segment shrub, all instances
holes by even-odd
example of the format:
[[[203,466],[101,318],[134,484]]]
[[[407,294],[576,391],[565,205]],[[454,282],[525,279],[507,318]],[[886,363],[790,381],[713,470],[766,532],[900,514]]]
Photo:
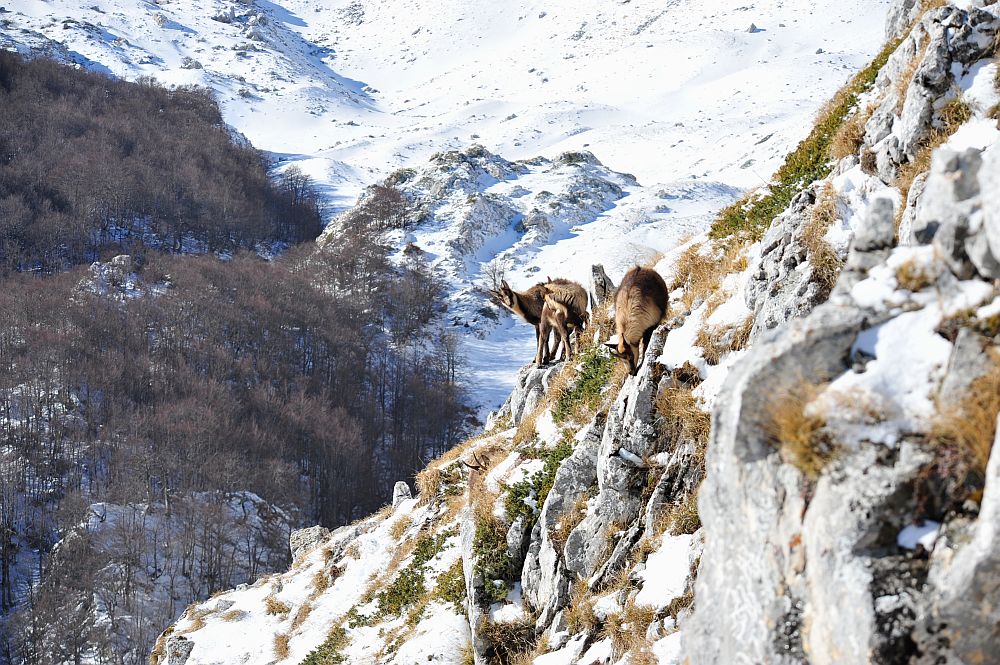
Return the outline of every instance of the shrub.
[[[834,137],[847,117],[856,106],[860,96],[871,88],[879,72],[902,40],[897,40],[887,44],[871,63],[854,77],[823,109],[812,131],[787,158],[776,174],[766,193],[761,196],[748,195],[720,212],[710,231],[711,238],[722,238],[744,232],[754,239],[759,238],[775,217],[788,207],[792,199],[808,185],[827,176],[832,169],[830,162],[831,145]]]
[[[515,483],[508,488],[505,498],[505,508],[508,519],[514,520],[519,516],[527,517],[529,526],[533,524],[553,485],[556,473],[561,463],[573,453],[572,434],[566,434],[553,449],[546,449],[542,450],[543,468],[528,479]],[[533,509],[524,501],[534,495],[537,507],[537,511]]]
[[[325,641],[319,646],[307,655],[300,665],[340,665],[346,662],[345,656],[341,653],[348,644],[349,640],[346,629],[338,625],[331,629]]]
[[[418,567],[407,567],[398,574],[391,584],[376,596],[379,614],[384,616],[389,615],[398,616],[404,608],[414,604],[423,597],[426,592],[424,581],[424,571]]]
[[[464,602],[467,595],[462,558],[458,558],[449,568],[438,576],[436,584],[436,596],[441,600],[452,604],[456,612],[464,614]]]
[[[507,551],[506,533],[507,529],[503,523],[490,513],[477,515],[476,527],[473,540],[473,551],[476,562],[476,572],[484,578],[484,592],[488,602],[500,602],[506,599],[509,590],[508,581],[513,573],[513,562]]]

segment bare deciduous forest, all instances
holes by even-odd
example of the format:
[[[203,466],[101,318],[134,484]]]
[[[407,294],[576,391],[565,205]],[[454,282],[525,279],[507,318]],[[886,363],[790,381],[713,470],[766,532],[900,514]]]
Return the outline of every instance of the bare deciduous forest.
[[[228,136],[213,98],[205,91],[125,83],[40,60],[28,62],[0,53],[0,307],[0,663],[141,663],[157,634],[191,601],[286,565],[288,528],[318,522],[335,527],[385,504],[395,480],[405,478],[466,435],[472,419],[456,383],[457,346],[431,323],[441,308],[441,287],[431,270],[415,258],[394,266],[378,234],[405,217],[405,198],[385,195],[364,224],[347,221],[326,248],[301,243],[268,262],[250,250],[311,240],[321,228],[316,193],[300,173],[273,180],[260,153]],[[72,267],[126,252],[114,262]]]

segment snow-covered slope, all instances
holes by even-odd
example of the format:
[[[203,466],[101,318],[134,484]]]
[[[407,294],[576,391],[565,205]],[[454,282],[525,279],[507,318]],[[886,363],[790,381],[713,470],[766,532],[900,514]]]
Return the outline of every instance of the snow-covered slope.
[[[591,263],[603,263],[616,280],[630,263],[673,248],[680,237],[704,231],[714,212],[744,189],[765,183],[783,155],[804,135],[818,106],[878,49],[888,0],[759,0],[747,3],[628,0],[614,2],[515,0],[499,3],[348,0],[234,0],[88,3],[77,0],[16,0],[0,18],[0,45],[45,52],[130,79],[148,75],[168,84],[202,84],[217,90],[226,120],[259,147],[303,169],[320,184],[334,210],[351,206],[362,189],[400,168],[421,168],[435,154],[480,145],[506,159],[557,158],[562,152],[588,150],[613,171],[633,174],[638,180],[622,184],[627,196],[535,243],[530,254],[521,255],[516,233],[501,234],[467,262],[479,263],[499,255],[511,258],[511,284],[526,287],[538,274],[586,278]],[[531,332],[505,319],[507,332],[467,336],[475,397],[485,407],[495,407],[512,386],[521,358],[530,357]],[[559,187],[561,174],[550,177],[536,167],[504,184],[485,183],[475,191],[513,199]],[[469,265],[461,276],[447,270],[453,298],[479,280],[478,265]],[[417,243],[442,231],[440,218],[416,235]],[[529,212],[514,204],[512,214]]]
[[[852,71],[865,62],[880,41],[886,0],[759,0],[744,3],[667,1],[523,0],[485,4],[471,0],[419,1],[334,0],[106,2],[15,0],[4,15],[6,38],[29,47],[56,41],[66,56],[129,79],[147,74],[167,83],[200,83],[218,89],[229,121],[262,149],[312,163],[309,171],[347,203],[361,186],[439,150],[462,148],[475,141],[514,160],[587,147],[613,169],[632,172],[647,186],[690,176],[717,178],[739,187],[759,184],[805,128],[812,112]]]

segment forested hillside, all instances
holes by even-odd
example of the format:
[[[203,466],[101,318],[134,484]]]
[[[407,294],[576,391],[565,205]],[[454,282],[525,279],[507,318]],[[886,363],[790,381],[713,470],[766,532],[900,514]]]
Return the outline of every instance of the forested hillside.
[[[151,247],[168,251],[230,251],[260,248],[275,243],[294,243],[315,238],[322,229],[317,201],[306,180],[294,171],[277,181],[270,179],[264,155],[245,142],[234,142],[209,89],[192,86],[167,89],[148,79],[135,84],[37,59],[25,63],[16,53],[0,52],[0,265],[0,271],[39,269],[48,271],[95,260],[99,255]]]
[[[396,480],[407,477],[465,435],[471,418],[456,382],[458,345],[435,325],[442,285],[417,258],[394,265],[378,234],[406,202],[373,211],[370,223],[345,226],[319,250],[310,242],[267,261],[259,250],[314,237],[320,227],[316,199],[309,182],[298,173],[271,181],[263,157],[249,145],[234,143],[221,124],[218,107],[207,92],[119,82],[40,60],[28,63],[1,53],[3,94],[17,99],[3,117],[3,252],[5,274],[0,281],[0,662],[41,664],[67,662],[142,663],[157,633],[188,603],[288,564],[287,532],[302,523],[342,524],[384,505]],[[115,253],[87,267],[68,265]]]

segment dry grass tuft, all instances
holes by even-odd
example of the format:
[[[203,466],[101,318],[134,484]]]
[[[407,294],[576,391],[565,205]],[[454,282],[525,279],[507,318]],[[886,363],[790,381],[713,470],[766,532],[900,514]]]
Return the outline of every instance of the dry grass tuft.
[[[824,238],[831,225],[839,221],[838,196],[836,189],[828,182],[814,205],[809,221],[804,227],[802,240],[808,252],[808,260],[813,269],[814,280],[820,285],[824,297],[832,291],[842,266],[842,260]]]
[[[290,638],[289,634],[283,633],[275,634],[273,645],[273,651],[275,656],[278,660],[282,660],[288,657],[289,653],[288,645]]]
[[[246,617],[248,613],[242,610],[237,609],[233,608],[221,614],[221,619],[226,622],[232,622],[239,621]]]
[[[527,617],[522,620],[493,622],[484,617],[479,624],[479,632],[491,646],[491,658],[488,659],[491,665],[521,665],[523,656],[531,653],[538,647],[534,627],[534,620]]]
[[[541,414],[545,407],[544,401],[538,408],[523,417],[519,423],[516,431],[512,440],[515,445],[523,445],[531,442],[537,437],[536,426],[537,419]]]
[[[875,105],[870,105],[866,108],[857,112],[849,119],[843,123],[834,135],[831,141],[830,150],[831,155],[836,161],[853,155],[857,155],[864,142],[865,132],[865,125],[874,113]]]
[[[896,279],[899,287],[915,293],[920,291],[934,284],[936,278],[931,272],[927,270],[927,266],[922,262],[916,259],[912,259],[905,262],[898,267],[896,271]]]
[[[435,465],[428,465],[416,475],[416,484],[419,500],[419,505],[425,505],[438,495],[442,484],[442,479],[443,475],[441,469]]]
[[[951,445],[961,452],[971,471],[981,478],[985,478],[985,473],[996,433],[996,421],[1000,408],[1000,366],[997,350],[991,349],[989,357],[993,364],[992,370],[971,383],[967,391],[949,407],[939,413],[932,429],[932,439],[939,445]]]
[[[574,586],[565,616],[570,634],[584,633],[591,634],[596,630],[600,622],[594,610],[592,597],[586,581],[580,580]]]
[[[589,497],[587,492],[579,496],[571,507],[560,518],[556,525],[548,535],[558,553],[565,545],[569,535],[580,523],[586,515],[587,505]]]
[[[670,509],[666,514],[666,520],[669,525],[671,535],[691,534],[695,533],[701,526],[700,518],[698,510],[698,492],[696,489],[683,501]]]
[[[694,441],[702,452],[707,445],[711,424],[711,415],[701,408],[699,400],[695,397],[691,388],[680,386],[667,386],[656,398],[654,406],[659,417],[658,422],[659,442],[657,448],[661,451],[669,450],[682,442]]]
[[[801,380],[790,388],[773,395],[766,411],[767,425],[767,432],[779,450],[784,460],[797,468],[810,480],[816,479],[834,455],[833,443],[823,429],[826,421],[820,416],[808,412],[808,406],[814,400],[821,390],[820,386]]]
[[[312,603],[305,603],[299,608],[294,617],[291,626],[292,631],[296,630],[307,620],[313,609]]]
[[[698,302],[709,300],[711,311],[724,302],[725,294],[718,294],[723,278],[729,273],[746,269],[747,259],[744,252],[745,244],[736,238],[729,238],[722,242],[715,242],[707,248],[705,243],[691,245],[677,259],[674,278],[670,286],[671,291],[684,288],[681,301],[686,311],[691,311]],[[709,311],[705,316],[711,316]]]
[[[412,518],[408,515],[403,515],[394,522],[390,528],[390,534],[394,540],[399,541],[406,531],[413,523]]]
[[[754,325],[754,319],[751,314],[740,323],[723,326],[703,326],[696,335],[695,344],[702,348],[704,358],[709,365],[717,365],[726,353],[739,350],[745,347],[748,341]]]
[[[360,558],[360,548],[357,542],[353,542],[347,547],[344,552],[345,557],[356,560]]]
[[[269,615],[280,615],[287,614],[290,612],[290,608],[285,602],[280,601],[273,593],[265,598],[265,612]]]
[[[654,608],[647,606],[637,605],[630,600],[621,613],[608,616],[604,625],[603,636],[611,639],[613,652],[613,660],[619,660],[626,654],[639,654],[649,651],[650,645],[646,637],[647,630],[656,617]]]

